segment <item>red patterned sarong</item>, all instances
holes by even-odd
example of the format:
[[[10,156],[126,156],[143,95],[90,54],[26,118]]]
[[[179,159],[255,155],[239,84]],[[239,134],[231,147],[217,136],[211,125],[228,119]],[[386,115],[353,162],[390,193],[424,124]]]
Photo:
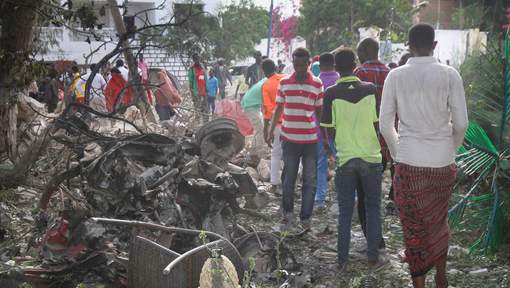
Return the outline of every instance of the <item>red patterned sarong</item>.
[[[400,212],[400,218],[404,236],[406,261],[409,265],[412,278],[424,275],[433,267],[438,259],[447,254],[449,233],[448,220],[448,210],[456,175],[456,168],[454,164],[440,168],[432,168],[416,167],[398,163],[396,167],[394,180],[395,200]]]

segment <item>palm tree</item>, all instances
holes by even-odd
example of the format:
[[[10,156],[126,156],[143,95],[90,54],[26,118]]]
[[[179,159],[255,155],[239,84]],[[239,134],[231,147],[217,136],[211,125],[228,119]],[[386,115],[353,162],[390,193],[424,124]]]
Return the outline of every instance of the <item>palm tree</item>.
[[[509,204],[507,200],[510,193],[510,58],[510,41],[508,31],[505,35],[503,49],[501,50],[496,40],[487,47],[487,52],[468,59],[461,69],[466,85],[466,92],[470,114],[470,121],[463,146],[458,150],[457,163],[460,168],[454,196],[455,203],[449,212],[450,226],[455,227],[465,227],[479,233],[478,238],[470,247],[470,252],[479,251],[486,253],[493,253],[500,246],[503,240],[503,225],[510,212],[502,207]]]

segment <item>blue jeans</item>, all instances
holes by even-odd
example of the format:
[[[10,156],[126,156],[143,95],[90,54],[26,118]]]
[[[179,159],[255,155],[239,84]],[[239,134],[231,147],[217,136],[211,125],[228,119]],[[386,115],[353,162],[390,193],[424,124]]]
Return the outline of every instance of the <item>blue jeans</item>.
[[[328,155],[321,140],[317,145],[318,154],[317,169],[317,188],[315,198],[315,207],[324,207],[327,193],[328,185],[328,181],[327,181],[329,170],[328,159]],[[331,152],[334,157],[336,157],[336,152],[335,145],[333,140],[330,140],[330,146]]]
[[[378,163],[370,163],[358,158],[351,160],[342,166],[337,168],[335,180],[339,210],[338,229],[338,259],[339,263],[344,263],[348,260],[353,210],[354,208],[356,191],[360,185],[364,192],[364,203],[366,214],[367,242],[368,250],[367,252],[369,261],[377,261],[379,255],[378,250],[381,240],[382,227],[381,218],[381,193],[382,171],[382,165]]]
[[[282,188],[283,192],[282,201],[282,205],[284,213],[292,213],[294,206],[294,192],[300,161],[302,161],[303,170],[302,203],[300,217],[301,221],[309,219],[312,215],[316,189],[317,175],[317,151],[316,144],[297,144],[283,140],[282,145],[284,166],[282,174]]]

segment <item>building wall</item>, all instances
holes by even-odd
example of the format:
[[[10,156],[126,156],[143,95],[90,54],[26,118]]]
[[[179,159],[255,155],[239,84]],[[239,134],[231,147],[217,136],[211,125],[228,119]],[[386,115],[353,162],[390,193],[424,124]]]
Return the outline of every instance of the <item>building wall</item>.
[[[459,0],[429,0],[429,5],[420,12],[419,17],[420,22],[427,22],[435,26],[436,28],[445,29],[453,28],[452,26],[456,25],[456,23],[452,23],[452,15],[459,6],[460,3]],[[438,14],[440,18],[439,27],[437,27],[438,21]],[[415,3],[420,2],[415,0]]]
[[[187,80],[187,68],[184,63],[188,62],[188,59],[183,59],[177,56],[169,55],[167,53],[164,49],[149,46],[143,50],[144,59],[150,68],[163,68],[169,71],[177,77],[181,83],[185,83]]]
[[[91,43],[86,42],[88,36],[62,27],[42,27],[35,32],[42,34],[40,37],[50,37],[56,41],[58,45],[50,48],[46,53],[37,55],[36,58],[41,60],[48,61],[66,60],[75,61],[79,64],[88,64],[97,62],[114,49],[116,43],[109,43],[103,46],[103,42],[97,41],[92,37],[88,37]],[[167,55],[165,50],[155,47],[147,47],[143,52],[147,62],[151,67],[167,69],[183,82],[187,80],[187,67],[182,63],[188,61],[177,56]],[[161,24],[169,21],[173,12],[173,3],[178,1],[186,3],[186,0],[129,0],[127,15],[132,15],[140,11],[148,9],[163,6],[160,9],[148,12],[144,17],[148,17],[149,21],[154,24]],[[98,12],[99,21],[104,24],[104,28],[97,32],[116,38],[116,33],[110,10],[106,9],[104,17],[99,15],[99,11],[108,2],[105,0],[95,0],[94,6]],[[199,1],[204,4],[204,10],[216,16],[221,6],[222,0],[195,0],[195,3]],[[135,26],[142,27],[144,23],[141,19],[135,21]],[[139,45],[135,40],[131,45],[135,47]],[[122,4],[124,0],[117,0],[117,4]],[[90,57],[86,58],[92,51],[96,52]],[[66,1],[62,0],[62,4]]]

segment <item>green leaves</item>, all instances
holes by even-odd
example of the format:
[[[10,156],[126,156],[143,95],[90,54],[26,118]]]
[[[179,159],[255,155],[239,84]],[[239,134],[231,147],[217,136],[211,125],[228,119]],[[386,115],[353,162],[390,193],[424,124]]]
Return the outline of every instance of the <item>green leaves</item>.
[[[201,53],[205,59],[218,58],[225,58],[227,63],[231,61],[245,58],[252,55],[253,51],[253,47],[259,43],[261,39],[266,37],[268,20],[267,11],[259,7],[255,6],[252,0],[242,0],[223,7],[217,18],[207,14],[192,15],[190,19],[182,25],[167,29],[163,37],[157,40],[166,47],[170,54],[175,54],[184,56],[188,56],[195,52]]]
[[[486,253],[494,253],[503,241],[503,219],[509,219],[508,204],[505,200],[505,195],[510,195],[509,191],[502,187],[508,187],[508,178],[507,172],[510,168],[510,140],[508,136],[510,105],[510,96],[509,92],[510,84],[509,72],[510,44],[506,34],[503,58],[500,53],[498,42],[494,40],[490,42],[487,48],[487,53],[473,56],[467,59],[461,68],[461,73],[465,81],[469,112],[471,121],[466,132],[464,144],[458,151],[457,160],[461,177],[458,178],[454,195],[455,203],[449,212],[449,220],[452,227],[469,225],[472,229],[479,232],[478,238],[470,248],[472,252],[479,251]]]
[[[357,40],[358,28],[363,27],[376,26],[382,28],[387,32],[388,38],[394,41],[400,41],[405,35],[411,23],[412,9],[411,2],[406,0],[352,0],[346,1],[330,0],[326,0],[318,2],[314,0],[303,0],[300,11],[301,15],[298,28],[299,34],[305,36],[314,54],[318,54],[326,51],[330,51],[342,44],[347,45],[355,46]]]

